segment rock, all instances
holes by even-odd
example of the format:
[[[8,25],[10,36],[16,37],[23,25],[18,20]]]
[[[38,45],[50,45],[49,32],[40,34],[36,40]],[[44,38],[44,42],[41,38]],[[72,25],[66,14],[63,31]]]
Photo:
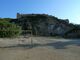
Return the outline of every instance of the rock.
[[[60,36],[64,36],[68,31],[72,30],[75,26],[76,25],[70,24],[68,19],[59,19],[56,17],[51,15],[43,14],[21,14],[17,13],[17,18],[11,21],[12,22],[14,22],[22,27],[23,30],[32,30],[34,35],[48,36],[53,35],[53,36],[57,35]],[[73,31],[73,33],[74,33],[74,32]]]

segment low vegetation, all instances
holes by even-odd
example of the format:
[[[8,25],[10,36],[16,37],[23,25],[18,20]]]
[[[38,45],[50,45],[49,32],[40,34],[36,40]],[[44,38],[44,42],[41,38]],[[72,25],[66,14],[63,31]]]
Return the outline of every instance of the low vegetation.
[[[9,19],[5,20],[7,19],[0,19],[0,36],[1,38],[6,37],[15,37],[19,35],[21,31],[21,27],[15,24],[9,22]]]

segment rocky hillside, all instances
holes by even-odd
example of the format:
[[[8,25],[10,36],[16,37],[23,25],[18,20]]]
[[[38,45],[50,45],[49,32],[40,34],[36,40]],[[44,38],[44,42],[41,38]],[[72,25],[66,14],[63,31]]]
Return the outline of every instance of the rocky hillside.
[[[67,36],[68,35],[68,31],[70,34],[69,30],[70,31],[76,30],[77,31],[77,27],[78,29],[79,31],[80,28],[78,28],[79,24],[78,26],[70,23],[69,24],[69,20],[67,19],[59,19],[56,17],[51,15],[43,14],[21,14],[17,13],[17,18],[16,19],[12,19],[11,22],[14,23],[15,23],[21,26],[22,28],[22,30],[32,30],[32,31],[34,35],[45,36]],[[75,36],[71,33],[70,36],[73,37]],[[79,35],[77,32],[75,32],[78,34]]]

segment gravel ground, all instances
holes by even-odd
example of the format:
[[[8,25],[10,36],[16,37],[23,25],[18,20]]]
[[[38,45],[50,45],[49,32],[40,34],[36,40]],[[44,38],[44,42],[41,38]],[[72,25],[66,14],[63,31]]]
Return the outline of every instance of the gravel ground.
[[[12,39],[4,38],[5,39],[0,38],[0,60],[80,60],[80,39],[74,39],[76,40],[70,39],[55,39],[51,37],[34,37],[30,38],[16,38]]]

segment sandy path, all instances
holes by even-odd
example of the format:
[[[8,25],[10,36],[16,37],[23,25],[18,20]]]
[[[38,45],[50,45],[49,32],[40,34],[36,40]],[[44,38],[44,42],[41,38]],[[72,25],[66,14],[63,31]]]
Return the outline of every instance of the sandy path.
[[[0,60],[80,60],[80,45],[79,47],[80,41],[78,40],[71,41],[73,40],[59,39],[48,38],[42,37],[36,37],[38,38],[33,38],[34,42],[33,40],[34,43],[33,48],[27,48],[27,46],[23,45],[26,47],[21,46],[13,47],[4,48],[0,48]],[[7,39],[5,40],[7,41],[3,42],[0,38],[0,47],[2,45],[3,47],[4,44],[7,45],[12,45],[20,43],[18,42],[17,41],[19,40],[15,39],[12,40],[11,38],[11,40]],[[24,43],[27,43],[31,41],[29,40],[28,42],[28,40]],[[15,40],[16,40],[16,41],[12,41]]]

